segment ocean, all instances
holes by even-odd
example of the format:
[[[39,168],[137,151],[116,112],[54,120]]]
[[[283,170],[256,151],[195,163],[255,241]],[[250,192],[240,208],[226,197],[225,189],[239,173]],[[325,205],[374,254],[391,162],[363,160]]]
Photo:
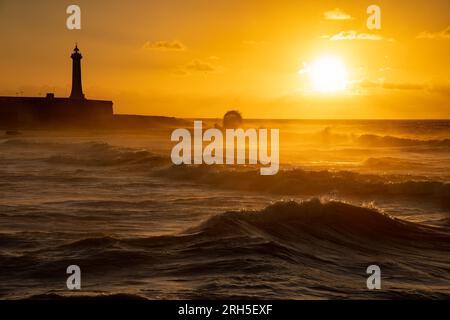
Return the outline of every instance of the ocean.
[[[0,134],[0,299],[104,298],[169,299],[450,299],[450,121],[314,120],[250,120],[244,126],[255,128],[278,128],[280,132],[280,171],[274,176],[260,176],[258,166],[242,166],[173,165],[170,160],[172,128],[163,126],[145,130],[23,131],[19,136]],[[382,289],[368,291],[366,267],[377,264],[381,270]],[[78,265],[81,269],[81,290],[71,291],[66,286],[68,265]]]

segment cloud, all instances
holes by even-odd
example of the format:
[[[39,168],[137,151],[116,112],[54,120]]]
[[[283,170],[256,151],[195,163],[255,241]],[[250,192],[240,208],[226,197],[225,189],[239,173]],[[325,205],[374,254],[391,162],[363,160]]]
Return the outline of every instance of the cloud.
[[[388,90],[398,90],[421,91],[426,91],[432,93],[436,93],[448,96],[450,93],[450,84],[446,83],[403,83],[399,82],[399,83],[392,82],[363,80],[357,84],[362,88],[380,88]]]
[[[450,24],[446,29],[436,32],[431,32],[425,31],[420,33],[417,37],[417,38],[422,39],[450,39]]]
[[[203,72],[207,73],[216,71],[216,69],[213,65],[213,64],[199,60],[192,60],[186,67],[186,69],[190,71],[194,71]]]
[[[182,51],[186,50],[186,46],[184,44],[177,40],[169,41],[162,40],[160,41],[151,42],[147,41],[143,46],[143,49],[149,50],[170,51]]]
[[[174,70],[174,74],[181,75],[187,75],[195,73],[204,73],[202,74],[216,73],[222,71],[222,68],[208,61],[200,60],[201,59],[197,59],[193,60],[187,64]],[[217,60],[210,57],[209,60]]]
[[[426,85],[422,84],[402,83],[398,83],[379,81],[374,81],[364,80],[359,83],[359,85],[363,88],[379,88],[395,90],[422,90],[426,88]]]
[[[327,35],[323,36],[323,38],[327,38],[332,41],[353,40],[357,40],[378,41],[387,41],[392,42],[395,40],[392,38],[387,38],[383,36],[374,34],[366,33],[358,33],[357,31],[353,30],[349,30],[347,31],[342,31],[336,34],[331,36]]]
[[[351,15],[338,8],[335,8],[335,9],[324,12],[323,15],[326,20],[352,20],[353,18]]]

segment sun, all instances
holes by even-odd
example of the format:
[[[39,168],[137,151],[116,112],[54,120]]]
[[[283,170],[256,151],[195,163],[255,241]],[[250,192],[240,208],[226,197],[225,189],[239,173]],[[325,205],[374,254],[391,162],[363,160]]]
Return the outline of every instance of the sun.
[[[334,93],[343,91],[346,89],[348,82],[348,74],[347,69],[344,63],[339,58],[331,56],[326,56],[315,60],[312,64],[307,67],[307,71],[314,91],[322,93]]]

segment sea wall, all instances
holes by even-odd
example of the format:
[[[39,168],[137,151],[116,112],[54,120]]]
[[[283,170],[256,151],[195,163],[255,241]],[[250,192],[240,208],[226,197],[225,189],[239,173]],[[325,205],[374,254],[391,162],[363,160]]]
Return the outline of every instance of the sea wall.
[[[57,98],[51,97],[0,97],[0,129],[17,129],[38,128],[52,126],[95,126],[110,123],[112,119],[113,111],[113,105],[112,101],[91,100],[77,100],[66,98]]]

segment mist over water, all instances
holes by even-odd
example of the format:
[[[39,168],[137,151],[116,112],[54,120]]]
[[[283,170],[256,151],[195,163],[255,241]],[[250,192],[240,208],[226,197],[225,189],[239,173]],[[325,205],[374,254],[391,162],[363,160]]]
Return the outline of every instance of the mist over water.
[[[280,172],[274,176],[261,176],[257,166],[174,166],[170,160],[170,128],[154,128],[146,131],[96,132],[24,132],[19,136],[0,136],[0,285],[0,297],[13,299],[31,297],[48,298],[72,295],[94,296],[123,294],[128,297],[165,298],[450,298],[450,263],[448,256],[450,245],[450,121],[255,121],[245,122],[248,127],[280,128]],[[71,292],[66,289],[66,267],[72,264],[80,265],[82,272],[82,292]],[[382,290],[374,292],[366,289],[366,266],[378,264],[382,270]]]

